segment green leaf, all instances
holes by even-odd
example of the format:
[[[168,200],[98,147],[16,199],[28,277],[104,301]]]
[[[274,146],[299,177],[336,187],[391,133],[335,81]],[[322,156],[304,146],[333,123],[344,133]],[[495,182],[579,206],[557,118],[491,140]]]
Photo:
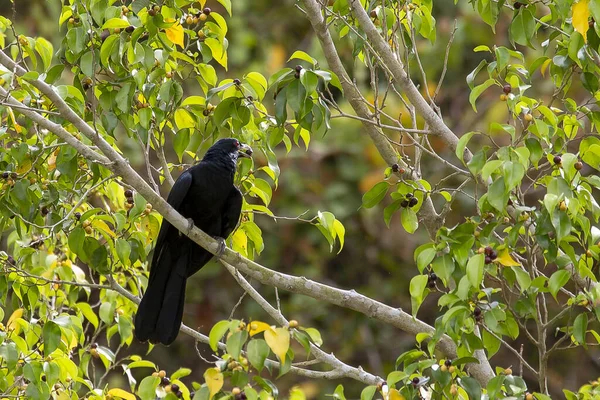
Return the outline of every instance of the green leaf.
[[[320,347],[323,343],[323,341],[320,333],[317,329],[313,328],[304,328],[304,330],[309,336],[312,342],[318,347]]]
[[[252,366],[260,373],[264,367],[264,363],[270,352],[270,349],[266,342],[262,339],[253,339],[248,343],[247,350],[248,359]]]
[[[344,394],[344,388],[341,384],[337,386],[334,392],[333,397],[338,400],[346,400],[346,398]]]
[[[488,191],[487,200],[491,206],[498,210],[502,212],[505,208],[508,200],[508,193],[506,189],[503,176],[493,182]]]
[[[44,343],[44,355],[47,357],[55,350],[58,348],[61,342],[61,330],[59,326],[55,322],[51,321],[47,321],[44,325],[42,332],[43,341]]]
[[[45,71],[49,68],[51,64],[54,51],[52,43],[42,37],[38,37],[35,41],[35,50],[40,56],[42,60]]]
[[[377,386],[371,385],[366,387],[362,390],[360,400],[372,400],[376,392],[377,388]]]
[[[120,238],[118,238],[115,243],[116,247],[117,255],[119,259],[124,266],[129,266],[130,262],[129,258],[131,253],[131,247],[128,241],[124,239]]]
[[[418,310],[424,299],[425,294],[425,290],[427,286],[428,280],[428,276],[422,274],[416,276],[411,279],[410,286],[410,291],[412,307],[412,313],[415,317]]]
[[[392,217],[395,212],[400,208],[402,200],[398,199],[393,202],[384,209],[384,220],[388,228],[389,228],[391,220]]]
[[[95,328],[97,328],[99,323],[97,315],[96,315],[91,307],[88,303],[81,302],[76,304],[77,308],[81,311],[84,316],[94,327]]]
[[[362,199],[363,207],[367,208],[371,208],[378,204],[385,196],[389,188],[389,184],[386,182],[380,182],[375,185],[368,191],[364,194]]]
[[[455,264],[453,258],[449,254],[445,254],[441,257],[435,258],[432,264],[433,271],[435,272],[437,276],[445,282],[447,283],[455,269]]]
[[[210,49],[212,55],[215,60],[227,70],[227,64],[228,60],[226,48],[224,47],[224,43],[219,42],[216,38],[207,37],[204,42]]]
[[[477,112],[476,106],[475,103],[478,97],[487,89],[491,86],[495,84],[495,80],[491,78],[490,78],[483,83],[475,87],[471,92],[469,96],[469,101],[472,106],[474,111]],[[461,158],[462,160],[462,157],[458,157]]]
[[[239,357],[242,347],[245,343],[249,333],[245,330],[240,331],[236,331],[227,339],[226,344],[227,351],[235,360]]]
[[[182,161],[182,157],[190,142],[190,129],[182,129],[177,132],[173,141],[173,147],[177,155],[180,163]]]
[[[188,368],[179,368],[178,370],[171,375],[170,379],[173,380],[179,379],[187,376],[191,374],[192,370]]]
[[[474,132],[472,131],[463,135],[459,140],[456,148],[455,153],[458,159],[462,161],[464,165],[464,153],[467,145],[472,136],[476,134],[478,132]]]
[[[588,317],[586,312],[583,312],[577,316],[573,324],[573,336],[576,342],[587,348],[585,339],[587,331],[588,321]]]
[[[146,376],[141,382],[138,388],[137,393],[141,400],[154,400],[156,397],[156,389],[162,379],[157,376]]]
[[[230,16],[232,16],[232,7],[231,0],[217,0],[219,3],[223,5],[223,6]]]
[[[415,211],[410,208],[402,208],[401,213],[401,221],[402,225],[407,232],[412,234],[417,230],[418,226],[418,219]]]
[[[484,254],[476,254],[470,258],[467,264],[466,270],[469,282],[473,288],[479,288],[483,280],[484,267],[485,263],[485,258]]]
[[[223,320],[214,325],[209,334],[209,344],[212,350],[216,352],[218,349],[218,343],[225,333],[229,329],[230,321],[226,320]]]
[[[558,292],[569,280],[571,276],[570,271],[563,269],[557,271],[553,273],[548,282],[548,287],[550,292],[555,299]]]
[[[387,375],[387,377],[386,382],[388,386],[388,387],[393,388],[395,384],[406,378],[408,376],[406,372],[402,371],[394,371]]]
[[[119,18],[112,18],[108,20],[102,25],[101,30],[107,29],[124,28],[130,26],[130,23],[126,20]]]
[[[303,51],[298,50],[293,53],[288,60],[288,62],[294,59],[299,59],[307,62],[313,65],[314,67],[317,63],[317,60],[312,57]]]
[[[460,384],[462,388],[466,391],[469,396],[469,399],[481,399],[481,387],[478,381],[473,378],[467,376],[463,376],[460,380]]]

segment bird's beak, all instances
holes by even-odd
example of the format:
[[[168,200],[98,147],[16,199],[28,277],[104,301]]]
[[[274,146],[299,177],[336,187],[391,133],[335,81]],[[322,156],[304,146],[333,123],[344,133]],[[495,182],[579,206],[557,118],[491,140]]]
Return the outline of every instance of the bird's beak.
[[[253,151],[251,147],[245,144],[241,144],[240,149],[239,147],[238,153],[240,157],[251,158],[253,153]]]

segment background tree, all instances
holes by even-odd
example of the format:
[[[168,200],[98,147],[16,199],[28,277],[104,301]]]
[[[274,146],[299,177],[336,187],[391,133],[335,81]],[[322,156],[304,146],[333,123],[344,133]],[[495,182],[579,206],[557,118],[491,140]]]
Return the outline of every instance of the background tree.
[[[479,398],[484,391],[491,398],[595,398],[597,370],[590,348],[597,345],[599,231],[597,225],[600,157],[596,107],[600,61],[597,1],[561,2],[415,2],[338,0],[292,3],[250,2],[69,0],[62,4],[32,1],[2,5],[0,68],[1,169],[0,219],[6,251],[1,260],[0,390],[5,397],[58,398],[156,398],[310,398],[333,392],[335,397],[387,398]],[[218,136],[233,136],[255,147],[255,161],[242,161],[236,178],[245,196],[243,218],[222,258],[193,279],[183,333],[173,347],[149,348],[133,340],[131,320],[147,281],[148,257],[162,217],[186,233],[188,223],[162,200],[179,171],[194,163]],[[215,240],[196,229],[187,234],[210,252],[218,249]],[[41,22],[58,19],[59,30]]]

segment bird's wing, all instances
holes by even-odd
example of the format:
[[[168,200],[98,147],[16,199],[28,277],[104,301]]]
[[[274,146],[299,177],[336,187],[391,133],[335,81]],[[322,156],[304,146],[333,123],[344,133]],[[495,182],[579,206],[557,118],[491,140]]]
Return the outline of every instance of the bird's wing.
[[[234,185],[225,203],[222,214],[221,223],[221,236],[225,239],[230,235],[237,225],[239,220],[243,202],[243,198],[241,193]]]
[[[168,196],[167,202],[178,211],[192,183],[192,176],[187,170],[179,177],[173,186]],[[167,239],[167,234],[171,227],[171,224],[165,219],[163,219],[156,243],[152,263],[152,267],[156,264],[165,244],[165,240]],[[153,279],[153,269],[151,267],[150,279]]]

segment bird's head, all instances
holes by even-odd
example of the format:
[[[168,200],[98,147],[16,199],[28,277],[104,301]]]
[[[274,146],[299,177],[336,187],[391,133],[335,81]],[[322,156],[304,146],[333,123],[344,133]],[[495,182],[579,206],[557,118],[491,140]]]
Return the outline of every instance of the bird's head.
[[[219,140],[212,146],[207,151],[203,159],[208,161],[209,160],[221,161],[232,160],[235,168],[235,163],[239,157],[247,158],[251,158],[252,154],[252,148],[245,144],[240,143],[236,138],[226,138]]]

